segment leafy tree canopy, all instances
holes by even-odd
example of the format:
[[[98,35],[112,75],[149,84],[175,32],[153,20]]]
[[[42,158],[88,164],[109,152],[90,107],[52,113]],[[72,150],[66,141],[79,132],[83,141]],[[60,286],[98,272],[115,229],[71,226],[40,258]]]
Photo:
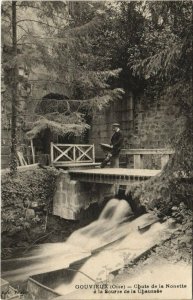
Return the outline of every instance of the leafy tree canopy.
[[[61,133],[61,124],[58,123],[61,119],[63,124],[72,125],[65,128],[73,128],[77,125],[77,133],[80,133],[80,128],[84,129],[88,128],[84,119],[83,114],[89,114],[92,116],[95,111],[104,107],[111,101],[121,97],[123,94],[123,89],[117,87],[113,88],[111,83],[114,78],[118,77],[121,69],[113,69],[107,64],[105,56],[105,49],[98,46],[98,41],[106,29],[103,25],[105,21],[105,7],[103,3],[98,3],[82,2],[84,3],[59,1],[54,2],[44,1],[41,2],[17,1],[17,23],[18,41],[17,39],[18,53],[16,59],[12,60],[11,44],[12,40],[11,33],[11,2],[6,2],[3,6],[4,23],[7,31],[3,36],[4,46],[4,58],[3,60],[4,68],[11,69],[17,64],[19,66],[25,66],[30,74],[34,73],[38,80],[40,75],[35,73],[41,69],[44,74],[42,80],[36,83],[37,88],[50,91],[58,85],[58,93],[67,95],[70,99],[67,105],[67,114],[64,100],[64,109],[57,112],[53,110],[55,117],[55,123],[52,123],[51,129],[57,124],[56,131],[60,128],[59,132]],[[51,120],[50,114],[44,113],[43,118],[39,111],[39,113],[32,117],[35,118],[35,124],[45,122],[37,128],[44,128],[46,119],[46,124],[50,124]],[[41,100],[30,97],[27,100],[27,105],[31,108],[33,112],[37,111],[36,107]],[[29,122],[29,115],[24,121]],[[7,32],[9,32],[9,37],[7,40]],[[74,123],[67,123],[72,120]],[[53,102],[58,100],[53,98]],[[69,114],[73,115],[69,119]]]
[[[178,110],[178,120],[183,119],[184,126],[171,137],[171,141],[174,148],[183,150],[188,140],[192,142],[192,83],[192,1],[150,1],[146,2],[136,1],[125,2],[83,1],[17,1],[18,18],[17,22],[18,36],[18,54],[16,60],[11,60],[11,33],[10,29],[11,15],[11,2],[7,1],[2,4],[2,40],[5,50],[3,56],[3,67],[8,69],[16,63],[25,65],[34,76],[36,69],[41,67],[44,80],[35,83],[42,89],[53,93],[52,88],[57,87],[57,94],[68,96],[69,100],[65,99],[49,99],[49,103],[44,101],[45,110],[38,111],[39,103],[42,99],[27,98],[27,103],[34,115],[35,127],[40,129],[49,126],[53,127],[56,122],[61,133],[61,123],[71,125],[76,124],[82,128],[87,128],[86,121],[88,115],[92,117],[96,110],[101,109],[116,99],[122,97],[124,89],[131,89],[136,92],[142,93],[152,101],[162,98],[171,103],[171,107],[175,105]],[[192,152],[189,151],[188,161]],[[80,127],[76,127],[78,133]]]

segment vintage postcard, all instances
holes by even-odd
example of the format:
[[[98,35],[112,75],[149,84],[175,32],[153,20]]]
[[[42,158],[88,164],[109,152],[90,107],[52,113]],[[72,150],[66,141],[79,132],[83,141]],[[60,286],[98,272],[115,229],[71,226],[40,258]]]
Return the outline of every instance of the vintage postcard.
[[[193,138],[192,65],[192,1],[56,1],[1,1],[1,225],[1,299],[45,300],[52,299],[75,299],[90,300],[94,299],[179,300],[192,299],[192,213],[193,191]]]

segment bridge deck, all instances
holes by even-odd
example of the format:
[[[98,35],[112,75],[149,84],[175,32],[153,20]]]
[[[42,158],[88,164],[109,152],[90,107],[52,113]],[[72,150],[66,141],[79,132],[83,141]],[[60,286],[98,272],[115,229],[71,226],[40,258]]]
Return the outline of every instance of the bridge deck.
[[[79,162],[81,163],[74,162],[76,163],[68,162],[62,162],[58,161],[60,162],[53,162],[52,165],[57,168],[70,169],[81,168],[79,169],[84,168],[90,168],[97,167],[101,164],[99,163],[92,163],[94,162],[87,163],[89,162],[85,163]]]
[[[115,168],[114,168],[106,168],[102,169],[98,169],[80,170],[70,170],[69,172],[71,179],[73,179],[85,182],[107,183],[111,184],[116,183],[123,184],[127,184],[135,182],[142,181],[146,180],[160,173],[160,170],[138,169]]]

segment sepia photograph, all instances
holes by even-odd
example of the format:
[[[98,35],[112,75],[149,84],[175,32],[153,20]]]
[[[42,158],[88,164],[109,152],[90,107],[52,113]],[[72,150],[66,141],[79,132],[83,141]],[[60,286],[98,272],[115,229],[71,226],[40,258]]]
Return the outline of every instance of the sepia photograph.
[[[193,57],[193,2],[188,0],[168,1],[91,0],[87,1],[43,0],[21,1],[1,0],[1,299],[13,300],[95,300],[111,299],[144,300],[193,300],[192,284],[193,141],[193,95],[192,91]]]

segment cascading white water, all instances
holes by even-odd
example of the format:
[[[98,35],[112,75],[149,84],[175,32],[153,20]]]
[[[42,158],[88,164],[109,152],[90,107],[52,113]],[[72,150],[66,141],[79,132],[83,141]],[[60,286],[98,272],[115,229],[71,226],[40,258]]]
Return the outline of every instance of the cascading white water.
[[[11,271],[3,272],[2,277],[11,282],[25,281],[29,276],[42,273],[47,273],[51,271],[64,269],[71,270],[73,274],[64,278],[62,277],[58,279],[49,286],[57,292],[63,295],[75,292],[75,285],[94,283],[99,280],[98,277],[100,277],[100,281],[105,281],[105,270],[109,270],[124,267],[124,257],[129,257],[129,259],[133,259],[160,241],[160,235],[168,228],[166,223],[161,224],[157,223],[152,225],[151,229],[144,233],[138,232],[138,227],[152,221],[155,217],[148,213],[129,222],[129,218],[133,214],[130,206],[125,200],[111,199],[105,206],[98,219],[87,226],[76,231],[69,237],[67,241],[63,243],[45,244],[39,246],[36,250],[31,252],[30,256],[20,259],[7,261],[7,266],[9,265]],[[83,259],[84,263],[81,265],[72,264]]]
[[[27,257],[20,258],[6,261],[6,271],[2,273],[4,277],[11,281],[20,280],[21,281],[34,274],[46,272],[56,269],[59,269],[67,267],[74,261],[90,255],[92,250],[100,247],[126,234],[121,230],[120,225],[132,212],[129,205],[125,200],[111,199],[106,205],[101,213],[98,220],[93,222],[87,226],[76,231],[70,236],[66,242],[62,243],[52,243],[39,245],[35,250],[31,251]],[[7,270],[11,269],[11,271]]]
[[[120,224],[124,222],[132,213],[130,206],[125,200],[111,199],[106,205],[100,215],[98,220],[93,222],[87,226],[74,232],[68,239],[68,243],[81,246],[81,247],[90,251],[97,248],[109,243],[119,238],[120,236]],[[121,236],[124,236],[124,232],[122,232]]]
[[[76,231],[69,237],[67,241],[62,243],[46,244],[40,245],[27,256],[19,259],[6,261],[6,268],[3,270],[11,270],[2,273],[2,277],[12,283],[20,283],[26,280],[32,275],[37,275],[33,277],[37,281],[38,291],[40,287],[45,291],[47,286],[50,291],[56,292],[66,299],[98,299],[96,294],[94,298],[93,290],[90,286],[107,283],[109,273],[114,270],[120,269],[145,253],[161,241],[167,239],[175,229],[170,227],[170,222],[161,223],[157,222],[155,215],[148,213],[134,219],[132,216],[132,211],[129,204],[124,200],[113,199],[108,202],[97,220],[93,222],[89,225]],[[149,229],[141,232],[138,227],[145,227]],[[86,290],[76,289],[81,286],[87,286]],[[31,291],[32,295],[37,288],[33,286]],[[44,273],[42,277],[38,274]]]
[[[70,236],[67,242],[73,245],[77,245],[84,249],[92,252],[92,251],[119,239],[125,236],[129,233],[128,230],[128,226],[125,226],[124,222],[132,215],[132,211],[127,201],[115,199],[111,199],[106,205],[100,215],[98,220],[93,222],[87,226],[76,231]],[[90,272],[84,265],[81,269],[76,272],[76,274],[71,282],[59,283],[55,290],[59,293],[63,294],[67,292],[73,292],[75,284],[83,284],[87,282],[93,283],[92,280],[87,277],[82,275],[82,269],[85,275]],[[89,261],[89,265],[88,269],[90,269],[90,258]],[[95,266],[95,271],[97,268]]]
[[[70,295],[77,292],[75,287],[80,286],[90,286],[94,284],[98,281],[103,283],[107,279],[105,274],[114,269],[124,267],[124,257],[132,259],[139,255],[154,245],[154,241],[160,238],[160,233],[166,229],[166,224],[153,224],[152,228],[143,234],[138,230],[138,226],[144,225],[145,223],[152,222],[155,217],[149,214],[146,214],[130,222],[125,222],[132,213],[130,206],[125,200],[112,199],[107,204],[100,215],[98,220],[83,228],[78,230],[72,234],[68,241],[73,245],[77,244],[91,251],[104,245],[106,246],[102,251],[94,252],[95,254],[85,262],[70,280],[62,279],[54,288],[55,291],[63,295]],[[113,240],[116,242],[112,244]],[[76,270],[77,266],[74,267]]]

